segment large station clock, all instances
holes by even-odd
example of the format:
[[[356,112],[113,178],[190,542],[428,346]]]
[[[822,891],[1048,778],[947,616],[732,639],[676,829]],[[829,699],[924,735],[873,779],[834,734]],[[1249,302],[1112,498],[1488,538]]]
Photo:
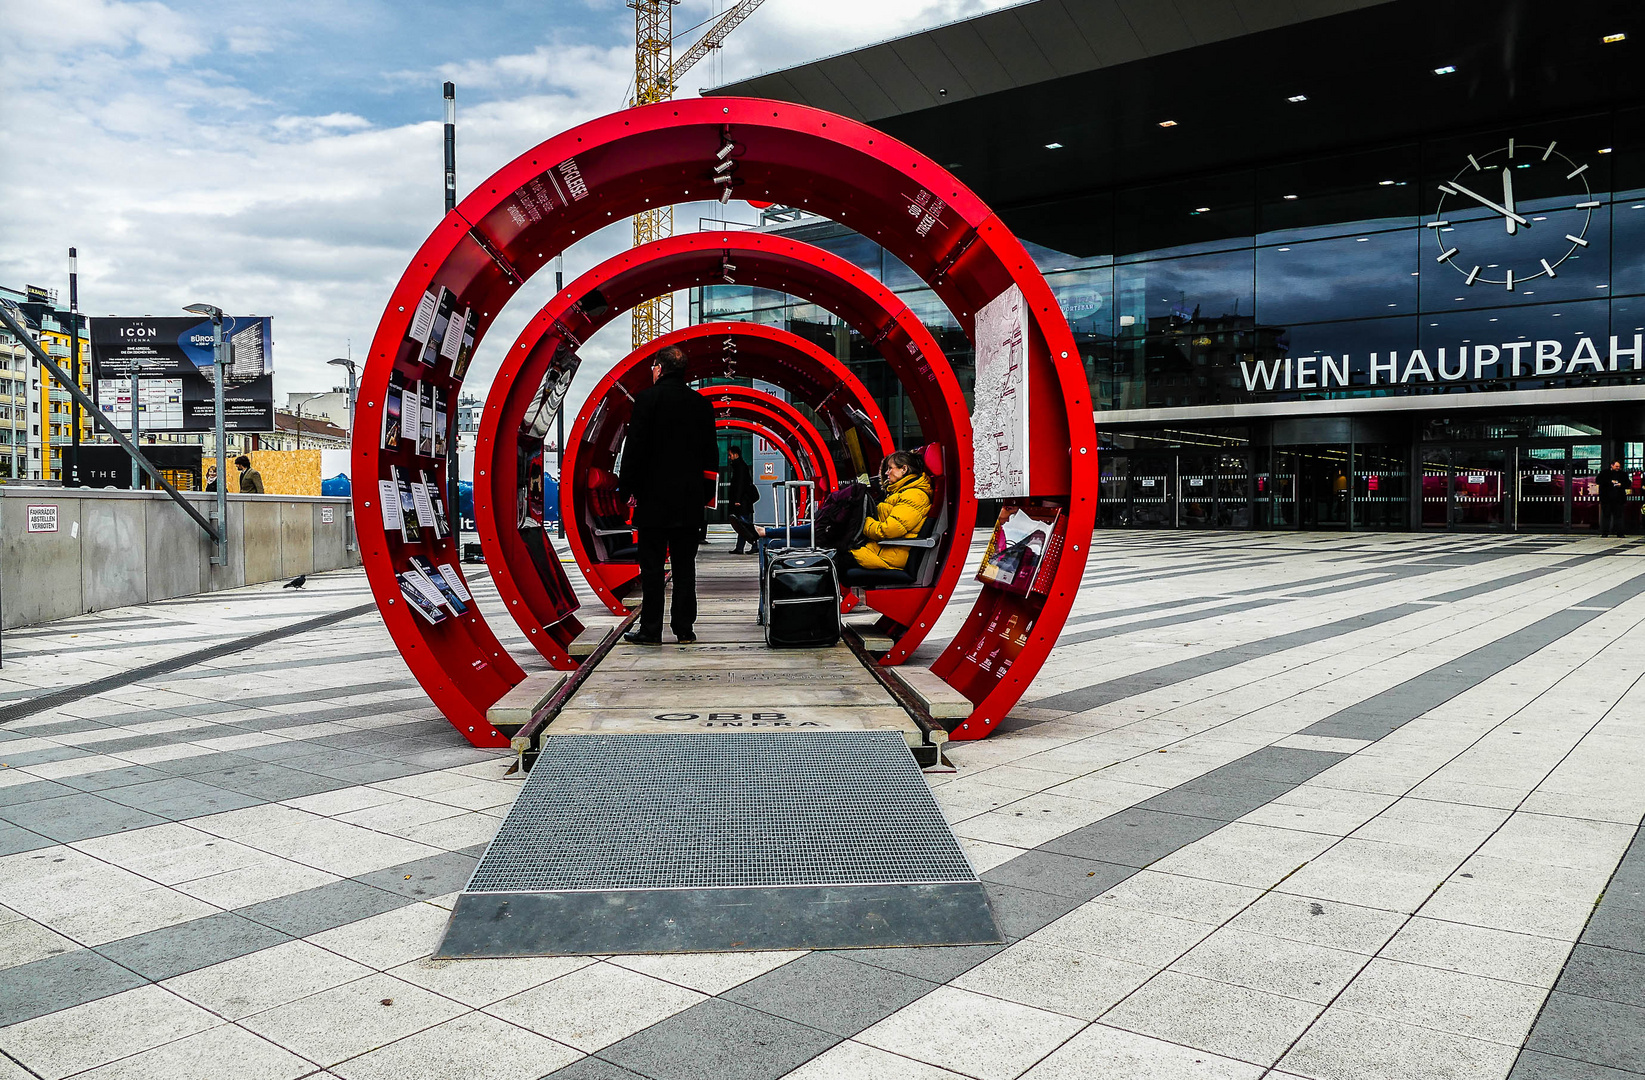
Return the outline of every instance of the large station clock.
[[[1593,197],[1587,178],[1587,164],[1578,165],[1551,141],[1546,146],[1521,143],[1509,138],[1506,145],[1476,156],[1472,154],[1452,179],[1439,184],[1440,200],[1433,220],[1426,223],[1436,238],[1439,252],[1435,261],[1451,265],[1464,279],[1464,285],[1498,285],[1510,290],[1539,277],[1555,278],[1562,263],[1589,244],[1586,235],[1594,210],[1602,204]]]

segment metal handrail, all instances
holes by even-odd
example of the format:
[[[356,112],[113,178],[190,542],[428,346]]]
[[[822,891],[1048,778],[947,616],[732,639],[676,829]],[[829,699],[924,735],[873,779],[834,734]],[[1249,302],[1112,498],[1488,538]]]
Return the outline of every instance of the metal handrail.
[[[89,395],[72,382],[66,372],[34,342],[22,320],[20,309],[10,300],[0,299],[0,322],[20,340],[40,364],[48,369],[61,386],[67,389],[71,397],[87,410],[95,423],[107,430],[141,468],[197,523],[214,543],[221,543],[224,534],[186,500],[131,440],[120,431]]]

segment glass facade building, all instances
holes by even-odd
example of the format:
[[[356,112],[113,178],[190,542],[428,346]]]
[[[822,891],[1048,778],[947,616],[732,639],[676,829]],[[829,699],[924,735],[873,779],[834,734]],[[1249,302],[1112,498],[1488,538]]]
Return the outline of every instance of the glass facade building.
[[[1506,101],[1477,108],[1516,117],[1452,126],[1422,117],[1420,135],[1356,143],[1350,130],[1321,151],[1264,156],[1264,146],[1207,148],[1208,166],[1129,183],[1078,185],[1050,196],[1008,197],[1037,181],[996,152],[982,189],[1029,248],[1074,329],[1091,392],[1102,449],[1099,524],[1107,527],[1592,530],[1598,522],[1596,471],[1621,459],[1639,490],[1645,455],[1645,110],[1632,103],[1528,114]],[[778,294],[716,286],[693,297],[693,317],[777,322],[848,358],[883,402],[902,446],[919,437],[882,362],[824,311]],[[946,308],[899,262],[862,236],[814,219],[780,229],[840,254],[884,280],[926,319],[969,389],[971,348]],[[922,140],[888,120],[888,129],[933,154],[958,155],[965,143],[952,132]],[[1071,100],[1051,123],[1085,124],[1089,118]],[[1048,164],[1081,134],[1034,148]],[[1423,12],[1397,3],[1373,13],[1386,19]],[[954,174],[971,183],[982,178],[957,161]]]

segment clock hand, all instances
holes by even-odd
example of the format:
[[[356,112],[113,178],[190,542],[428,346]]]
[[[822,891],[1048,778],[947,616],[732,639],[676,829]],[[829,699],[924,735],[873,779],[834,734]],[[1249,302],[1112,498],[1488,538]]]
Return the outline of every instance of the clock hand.
[[[1515,206],[1512,183],[1512,172],[1510,166],[1505,165],[1502,170],[1503,196],[1503,206],[1510,214],[1515,210]],[[1506,232],[1511,235],[1517,232],[1517,222],[1511,217],[1505,217]]]
[[[1502,214],[1520,224],[1528,227],[1529,223],[1526,219],[1513,211],[1498,204],[1472,191],[1455,181],[1451,181],[1441,187],[1448,187],[1457,193],[1465,195],[1473,199],[1489,209]]]

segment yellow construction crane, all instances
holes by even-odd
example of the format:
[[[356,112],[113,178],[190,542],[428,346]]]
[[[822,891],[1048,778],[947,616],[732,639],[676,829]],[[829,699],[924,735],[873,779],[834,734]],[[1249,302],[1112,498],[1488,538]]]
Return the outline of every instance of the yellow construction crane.
[[[680,78],[721,43],[764,0],[737,0],[677,62],[673,57],[671,22],[672,7],[679,0],[629,0],[628,5],[636,11],[635,90],[632,105],[642,105],[672,99]],[[673,296],[667,294],[638,304],[632,311],[632,345],[636,348],[672,330]],[[638,246],[672,234],[673,217],[672,206],[666,205],[640,213],[633,218],[633,244]]]

